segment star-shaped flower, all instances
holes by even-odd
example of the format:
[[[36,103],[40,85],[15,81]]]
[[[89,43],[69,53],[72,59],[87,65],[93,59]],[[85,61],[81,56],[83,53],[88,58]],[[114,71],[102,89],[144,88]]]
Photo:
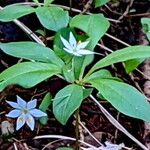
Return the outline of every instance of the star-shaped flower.
[[[65,47],[63,49],[67,52],[76,56],[80,56],[87,55],[96,54],[96,53],[89,50],[87,50],[85,49],[89,42],[90,41],[80,42],[81,41],[77,42],[72,32],[70,32],[69,38],[69,42],[61,36],[60,37],[62,42]]]
[[[34,130],[35,122],[35,118],[39,118],[45,116],[47,116],[47,114],[38,109],[35,108],[37,104],[37,100],[35,99],[32,100],[28,102],[24,101],[23,99],[18,96],[17,97],[17,103],[15,102],[10,101],[6,101],[8,104],[14,108],[15,108],[15,109],[9,112],[6,116],[12,118],[17,118],[16,126],[16,130],[19,130],[25,123],[29,126],[32,131]]]

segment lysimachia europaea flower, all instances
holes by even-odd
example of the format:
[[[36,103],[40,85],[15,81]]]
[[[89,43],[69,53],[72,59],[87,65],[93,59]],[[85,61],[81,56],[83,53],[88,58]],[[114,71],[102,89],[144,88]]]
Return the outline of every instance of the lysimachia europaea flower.
[[[6,116],[12,118],[17,118],[16,126],[16,130],[19,130],[25,123],[29,126],[32,131],[34,130],[35,122],[35,118],[39,118],[42,117],[47,116],[47,114],[38,109],[35,108],[37,104],[37,100],[35,99],[32,100],[28,102],[24,101],[23,99],[18,96],[17,97],[17,102],[7,101],[6,101],[11,107],[15,108],[15,109],[9,112]]]
[[[60,37],[60,38],[62,42],[65,47],[63,49],[67,52],[76,56],[80,56],[87,55],[96,54],[100,55],[101,54],[88,50],[85,49],[89,42],[90,41],[80,42],[81,41],[77,42],[72,32],[70,32],[69,39],[69,41],[68,41],[61,36]]]

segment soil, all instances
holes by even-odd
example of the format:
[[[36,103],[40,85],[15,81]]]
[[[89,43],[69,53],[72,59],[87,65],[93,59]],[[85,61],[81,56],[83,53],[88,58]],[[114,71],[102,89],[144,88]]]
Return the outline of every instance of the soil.
[[[127,14],[123,15],[127,8],[130,4],[131,0],[121,0],[117,2],[111,2],[106,6],[99,8],[95,8],[91,5],[88,11],[94,13],[103,13],[106,17],[117,20],[120,18],[120,22],[111,22],[111,27],[108,32],[111,35],[131,45],[144,45],[149,43],[142,29],[140,21],[141,17],[150,17],[147,13],[150,12],[150,0],[144,0],[140,1],[138,0],[134,0]],[[36,136],[41,135],[48,135],[55,134],[68,136],[75,137],[75,128],[73,124],[75,118],[71,117],[67,124],[68,125],[63,126],[56,120],[52,113],[52,108],[50,107],[48,111],[49,118],[47,126],[36,125],[36,130],[32,133],[29,128],[25,127],[18,131],[11,134],[0,137],[0,150],[5,150],[3,149],[11,150],[15,149],[15,144],[19,150],[40,150],[47,144],[55,140],[46,139],[42,140],[38,140],[32,139]],[[92,134],[96,134],[96,137],[103,143],[106,141],[110,141],[117,144],[123,143],[127,146],[135,150],[139,150],[142,149],[130,139],[123,133],[117,130],[107,119],[103,114],[91,100],[87,98],[83,103],[80,110],[80,116],[82,121]],[[10,111],[11,108],[6,105],[5,100],[15,100],[17,95],[18,95],[25,99],[29,100],[34,97],[37,98],[39,103],[43,98],[47,92],[51,92],[53,96],[57,93],[59,89],[63,88],[67,83],[57,77],[45,81],[38,85],[34,87],[29,89],[25,89],[19,86],[15,85],[7,87],[4,91],[0,93],[0,122],[7,121],[10,123],[15,124],[14,120],[9,119],[5,117],[5,114]],[[139,120],[128,117],[120,113],[115,109],[106,101],[101,101],[101,103],[128,131],[140,141],[144,144],[150,142],[150,138],[148,135],[145,140],[144,133],[145,135],[144,122]],[[0,42],[27,41],[31,40],[21,29],[12,22],[6,23],[0,22]],[[136,87],[135,80],[143,90],[144,84],[147,80],[140,74],[137,71],[133,72],[134,80],[132,80],[130,76],[126,74],[122,65],[118,64],[113,67],[108,68],[113,74],[124,79],[128,83]],[[42,28],[35,15],[30,15],[18,19],[27,26],[34,32],[38,29]],[[0,51],[0,72],[13,65],[17,63],[19,60],[15,58],[9,56]],[[104,36],[100,42],[105,45],[111,49],[116,50],[126,46],[106,36]],[[56,149],[61,146],[74,146],[74,142],[62,140],[58,140],[48,146],[45,150],[52,150]],[[72,7],[82,10],[88,1],[89,0],[72,0]],[[25,2],[22,0],[0,0],[0,4],[2,7],[11,4],[19,2]],[[95,143],[94,142],[83,129],[82,131],[83,137],[87,142],[92,144]],[[56,3],[64,5],[69,7],[69,3],[67,0],[61,1],[56,1]],[[104,51],[97,46],[97,51]],[[46,32],[50,35],[49,31]],[[139,67],[142,68],[142,65]],[[34,22],[35,24],[31,23]]]

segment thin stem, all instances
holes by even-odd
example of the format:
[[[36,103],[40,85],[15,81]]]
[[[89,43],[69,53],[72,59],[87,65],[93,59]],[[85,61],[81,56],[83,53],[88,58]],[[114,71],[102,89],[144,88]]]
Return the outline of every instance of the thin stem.
[[[79,108],[78,108],[75,113],[76,119],[75,127],[76,141],[75,150],[79,150],[80,145],[79,142],[80,137],[78,136],[80,136],[79,133],[79,120],[80,122],[79,115]]]
[[[64,136],[60,135],[43,135],[41,136],[37,136],[33,138],[36,139],[42,139],[49,138],[53,139],[55,138],[58,139],[56,138],[66,140],[76,141],[76,139],[71,137]],[[93,149],[94,150],[98,149],[94,146],[81,140],[79,140],[80,143]]]
[[[106,117],[117,129],[121,131],[125,134],[136,143],[144,150],[148,150],[148,148],[139,141],[132,135],[118,122],[105,108],[91,95],[90,96],[90,97],[96,104]]]
[[[91,137],[92,138],[101,146],[103,146],[103,144],[90,132],[84,125],[81,121],[79,122],[81,126]]]

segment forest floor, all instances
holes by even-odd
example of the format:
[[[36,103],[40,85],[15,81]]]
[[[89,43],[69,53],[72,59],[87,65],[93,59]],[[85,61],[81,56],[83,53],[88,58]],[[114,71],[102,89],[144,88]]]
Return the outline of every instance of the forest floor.
[[[130,45],[149,45],[149,42],[142,28],[141,21],[141,17],[150,17],[150,0],[144,0],[141,1],[137,0],[116,0],[116,2],[109,2],[108,4],[96,9],[91,5],[88,10],[89,12],[94,13],[103,13],[107,18],[114,19],[111,23],[111,27],[107,33],[112,36],[115,37],[114,39],[106,35],[101,39],[101,44],[113,50],[117,50]],[[67,140],[34,139],[35,136],[42,135],[63,135],[71,137],[75,137],[75,131],[74,120],[73,116],[68,122],[67,125],[63,126],[58,122],[57,122],[52,113],[51,108],[48,109],[49,117],[48,124],[41,128],[40,125],[36,126],[37,130],[32,132],[26,127],[17,132],[15,132],[6,136],[0,135],[0,150],[41,150],[45,146],[46,146],[45,150],[52,150],[56,149],[61,146],[66,146],[71,145],[72,147],[75,143]],[[122,132],[117,129],[104,115],[90,99],[86,99],[83,103],[80,110],[80,115],[82,123],[86,126],[89,131],[102,143],[109,141],[114,144],[124,144],[127,150],[129,148],[136,150],[142,149],[134,142]],[[15,95],[19,95],[28,100],[33,96],[39,100],[43,99],[46,92],[50,91],[53,95],[66,84],[63,80],[56,78],[55,79],[46,81],[33,88],[25,89],[19,86],[14,85],[7,87],[4,91],[0,93],[0,117],[1,129],[2,127],[2,122],[7,121],[15,124],[14,121],[5,117],[6,112],[8,112],[8,107],[4,101],[5,99],[9,100],[16,99]],[[138,140],[145,145],[148,145],[150,142],[150,130],[148,127],[146,130],[146,124],[142,121],[135,119],[131,118],[120,113],[107,102],[102,100],[101,103],[120,123],[123,126]],[[136,87],[140,87],[145,93],[150,98],[150,84],[146,81],[148,81],[139,71],[135,70],[132,74],[128,75],[126,74],[122,64],[118,64],[113,67],[108,68],[113,75],[120,77],[130,84]],[[17,25],[11,22],[5,23],[0,22],[0,42],[5,42],[24,41],[31,40]],[[18,59],[9,56],[5,54],[0,51],[0,72],[18,62]],[[40,24],[34,15],[30,15],[19,19],[34,32],[42,26]],[[72,7],[83,11],[84,6],[87,4],[88,0],[72,0]],[[85,129],[81,129],[81,135],[84,140],[88,143],[99,146],[99,144],[90,137]],[[14,3],[21,2],[25,2],[22,0],[0,0],[0,6],[4,7],[5,6]],[[144,73],[146,72],[145,68],[150,67],[150,63],[148,61],[139,66],[139,70],[140,70]],[[58,3],[67,6],[71,6],[67,0],[61,1],[55,1]],[[97,47],[97,50],[103,50],[103,48]],[[17,149],[14,148],[17,144]],[[120,40],[118,42],[115,38]],[[51,143],[48,145],[46,144]]]

